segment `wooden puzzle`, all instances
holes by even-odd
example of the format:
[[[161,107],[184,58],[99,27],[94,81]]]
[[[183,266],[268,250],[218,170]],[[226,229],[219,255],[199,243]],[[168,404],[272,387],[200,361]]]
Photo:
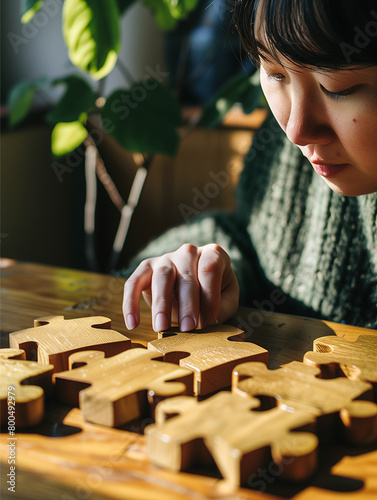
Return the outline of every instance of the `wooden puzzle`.
[[[149,459],[156,464],[175,471],[185,470],[199,459],[203,451],[203,444],[210,453],[224,478],[233,485],[247,485],[248,480],[257,469],[265,466],[271,459],[282,469],[281,476],[293,480],[304,480],[312,474],[316,467],[317,437],[309,432],[291,432],[313,423],[313,415],[303,410],[287,411],[279,406],[265,411],[255,411],[261,402],[254,398],[243,398],[229,392],[221,392],[199,403],[195,398],[183,397],[174,398],[159,403],[156,410],[156,422],[145,429]]]
[[[258,361],[268,363],[268,351],[252,343],[230,340],[234,338],[242,339],[244,332],[238,328],[228,325],[219,325],[194,332],[181,333],[176,329],[172,329],[159,333],[160,339],[148,342],[148,349],[162,354],[165,361],[176,363],[194,372],[194,395],[206,395],[231,386],[231,370],[240,363],[248,361]]]
[[[361,335],[354,341],[345,340],[344,338],[332,336],[322,337],[315,340],[313,346],[313,352],[306,352],[303,362],[320,367],[323,377],[345,376],[351,380],[360,380],[368,382],[372,384],[374,388],[374,399],[377,403],[377,336],[369,335]]]
[[[42,420],[44,415],[44,391],[51,391],[51,386],[53,369],[53,365],[43,365],[36,362],[24,360],[25,355],[24,351],[12,349],[0,349],[0,378],[1,382],[0,389],[1,418],[0,422],[2,426],[10,422],[14,422],[17,428],[23,428],[32,427],[39,424]],[[9,419],[10,413],[15,418]]]
[[[320,434],[333,435],[336,431],[341,419],[345,427],[344,431],[348,439],[355,443],[362,445],[372,442],[377,438],[377,405],[369,401],[353,401],[358,398],[368,397],[372,388],[371,384],[358,380],[350,380],[346,378],[322,379],[318,377],[321,373],[319,368],[294,361],[277,370],[268,370],[263,363],[247,363],[237,366],[233,373],[232,392],[241,396],[247,397],[262,396],[270,406],[277,406],[289,408],[293,411],[304,410],[316,417]]]
[[[376,397],[377,374],[376,370],[377,336],[360,336],[354,343],[335,336],[320,338],[314,342],[314,352],[305,354],[304,363],[292,362],[276,370],[267,370],[267,350],[248,342],[242,342],[243,332],[235,327],[223,325],[186,333],[171,329],[148,344],[148,349],[132,348],[130,339],[111,329],[111,321],[103,316],[65,320],[63,316],[52,316],[35,320],[35,327],[10,334],[11,349],[0,350],[1,374],[1,424],[8,409],[5,389],[15,386],[16,427],[31,427],[41,423],[44,413],[43,389],[53,391],[56,400],[70,406],[80,406],[78,413],[91,427],[101,424],[120,435],[126,431],[108,428],[124,426],[138,418],[150,422],[155,414],[155,422],[145,428],[147,456],[150,462],[171,471],[186,470],[197,464],[216,464],[222,476],[231,487],[253,486],[252,478],[272,463],[280,478],[295,481],[306,481],[316,470],[318,447],[328,443],[324,437],[341,432],[354,444],[372,446],[377,438],[377,404],[363,399]],[[145,462],[144,437],[135,434],[135,442],[139,443],[138,452]],[[232,385],[232,391],[217,392]],[[191,394],[200,395],[201,402]]]
[[[190,370],[168,363],[157,360],[158,355],[145,349],[135,348],[108,358],[101,358],[102,353],[88,356],[85,352],[81,359],[79,352],[74,355],[74,363],[88,363],[79,368],[55,374],[55,393],[62,402],[74,406],[79,405],[85,419],[92,422],[104,425],[117,427],[142,416],[147,409],[148,402],[152,407],[160,400],[164,398],[179,395],[192,394],[193,374]]]
[[[101,316],[65,320],[63,316],[51,316],[38,319],[34,321],[34,327],[9,334],[10,347],[24,349],[27,359],[35,360],[43,364],[54,364],[54,373],[68,369],[68,357],[74,352],[91,349],[101,350],[110,356],[120,353],[131,347],[131,341],[123,335],[111,329],[111,320]]]

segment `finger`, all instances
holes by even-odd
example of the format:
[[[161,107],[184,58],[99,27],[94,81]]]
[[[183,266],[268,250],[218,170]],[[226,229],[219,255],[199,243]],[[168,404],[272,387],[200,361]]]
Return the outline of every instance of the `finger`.
[[[123,301],[122,305],[124,318],[127,327],[130,331],[140,323],[140,300],[142,291],[150,287],[152,275],[152,269],[149,261],[143,261],[134,272],[127,280],[124,286]]]
[[[168,329],[171,323],[172,303],[172,299],[174,292],[174,288],[176,277],[176,269],[173,263],[169,257],[163,256],[155,261],[153,265],[153,272],[151,286],[152,303],[151,308],[153,329],[157,332]]]
[[[226,267],[226,260],[230,258],[219,245],[213,244],[203,246],[200,250],[200,255],[198,265],[198,278],[201,290],[200,307],[200,329],[214,324],[218,317],[220,308],[223,274]]]
[[[197,274],[198,252],[197,247],[189,244],[184,244],[173,256],[177,271],[176,284],[175,290],[178,302],[178,315],[179,327],[182,332],[187,331],[194,330],[198,324],[200,305],[200,289]]]
[[[230,268],[228,273],[224,275],[222,286],[221,299],[220,303],[220,307],[217,319],[218,323],[222,323],[234,316],[238,308],[239,302],[239,285],[236,277],[232,269]]]

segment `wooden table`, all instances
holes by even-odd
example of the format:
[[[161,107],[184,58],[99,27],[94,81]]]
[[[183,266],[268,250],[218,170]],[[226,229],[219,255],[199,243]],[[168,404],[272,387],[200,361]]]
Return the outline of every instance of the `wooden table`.
[[[310,484],[294,486],[277,481],[269,471],[261,472],[265,479],[259,491],[244,489],[231,490],[215,473],[174,473],[162,470],[147,461],[142,431],[147,422],[136,422],[122,429],[106,428],[83,421],[78,410],[49,403],[44,424],[32,432],[17,435],[16,493],[7,492],[8,453],[6,432],[1,435],[1,498],[36,500],[54,499],[69,500],[141,499],[150,500],[222,499],[227,500],[255,499],[264,500],[290,498],[297,500],[316,499],[377,499],[377,452],[374,447],[364,448],[338,447],[324,450],[320,459],[320,469]],[[52,315],[63,315],[67,318],[104,315],[112,319],[112,328],[131,338],[133,343],[145,345],[157,336],[152,330],[149,309],[142,303],[141,326],[129,333],[124,324],[121,307],[124,280],[116,277],[33,264],[2,261],[1,316],[1,346],[7,348],[9,332],[31,327],[35,318]],[[265,312],[260,326],[249,329],[249,340],[265,347],[270,353],[270,367],[274,368],[293,360],[302,360],[303,354],[311,349],[313,340],[321,336],[334,334],[354,339],[360,334],[377,335],[376,331],[305,318]],[[247,323],[251,310],[241,308],[232,322],[236,327]]]

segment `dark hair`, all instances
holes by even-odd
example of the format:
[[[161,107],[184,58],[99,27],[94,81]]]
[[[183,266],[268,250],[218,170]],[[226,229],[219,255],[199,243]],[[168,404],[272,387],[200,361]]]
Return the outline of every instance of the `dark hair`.
[[[234,12],[234,22],[244,47],[253,61],[258,66],[266,51],[279,60],[279,53],[292,62],[307,67],[325,69],[339,69],[352,66],[370,66],[377,65],[377,9],[376,0],[237,0]],[[260,27],[256,21],[257,10],[261,17],[267,45],[263,44],[257,31]]]

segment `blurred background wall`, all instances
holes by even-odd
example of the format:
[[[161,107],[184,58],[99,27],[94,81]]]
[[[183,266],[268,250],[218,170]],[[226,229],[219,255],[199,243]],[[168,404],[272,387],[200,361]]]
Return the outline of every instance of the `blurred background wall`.
[[[51,129],[43,120],[41,110],[57,99],[62,91],[60,87],[50,91],[38,91],[35,100],[34,113],[26,122],[12,131],[8,127],[6,103],[9,91],[13,85],[21,81],[46,77],[50,80],[67,74],[73,67],[68,59],[61,28],[61,0],[46,1],[41,14],[26,25],[20,23],[20,2],[16,0],[1,0],[1,211],[1,255],[6,257],[73,267],[86,268],[83,247],[83,213],[85,190],[83,167],[80,158],[74,161],[75,169],[60,183],[51,166],[50,139]],[[119,57],[125,63],[136,80],[145,77],[147,66],[164,68],[163,45],[162,33],[156,26],[149,10],[139,3],[134,3],[122,20],[122,49]],[[122,74],[116,67],[106,80],[106,92],[127,85]]]
[[[59,178],[53,168],[54,162],[50,150],[51,127],[44,122],[43,115],[46,107],[58,99],[63,89],[43,90],[36,95],[34,111],[28,119],[14,130],[9,129],[7,121],[7,97],[11,86],[21,81],[46,77],[50,80],[76,71],[68,60],[61,29],[61,0],[45,0],[41,15],[37,16],[27,25],[20,24],[19,0],[1,0],[1,13],[1,256],[27,261],[84,269],[90,268],[86,258],[83,223],[85,197],[84,150],[80,148],[66,159],[70,171]],[[239,116],[214,130],[197,129],[182,141],[177,156],[173,159],[157,155],[153,162],[128,234],[119,265],[126,265],[130,257],[147,242],[168,227],[187,222],[183,212],[196,214],[205,210],[234,208],[233,191],[242,168],[243,158],[250,146],[252,129],[261,124],[259,115],[247,123]],[[226,16],[218,9],[227,7],[226,0],[202,0],[194,17],[179,26],[178,32],[165,35],[157,28],[149,10],[137,1],[122,18],[122,47],[119,58],[127,67],[135,80],[144,78],[152,70],[161,71],[175,84],[188,105],[200,105],[230,75],[242,70],[235,47],[229,47]],[[105,271],[119,219],[119,213],[110,200],[99,182],[96,212],[95,250],[98,256],[98,271]],[[98,149],[124,200],[128,197],[136,167],[130,154],[111,138],[105,135]],[[123,72],[116,66],[105,82],[107,96],[114,89],[130,86]],[[187,33],[191,34],[185,50],[189,56],[182,67],[178,46],[187,42]],[[228,181],[217,183],[216,178]]]
[[[27,79],[31,80],[45,76],[51,78],[63,76],[73,67],[68,59],[61,28],[61,20],[62,0],[56,0],[46,1],[41,10],[45,15],[38,16],[27,25],[22,25],[20,19],[20,0],[1,0],[1,103],[5,104],[10,87],[19,81]],[[164,65],[163,48],[163,36],[161,31],[157,28],[150,12],[143,4],[137,2],[131,6],[122,20],[122,48],[119,55],[120,59],[126,63],[134,78],[138,79],[145,76],[145,68],[149,65]],[[106,80],[106,90],[110,91],[124,85],[124,77],[116,67]],[[40,95],[36,104],[42,106],[46,105],[46,98],[56,98],[56,95]]]

